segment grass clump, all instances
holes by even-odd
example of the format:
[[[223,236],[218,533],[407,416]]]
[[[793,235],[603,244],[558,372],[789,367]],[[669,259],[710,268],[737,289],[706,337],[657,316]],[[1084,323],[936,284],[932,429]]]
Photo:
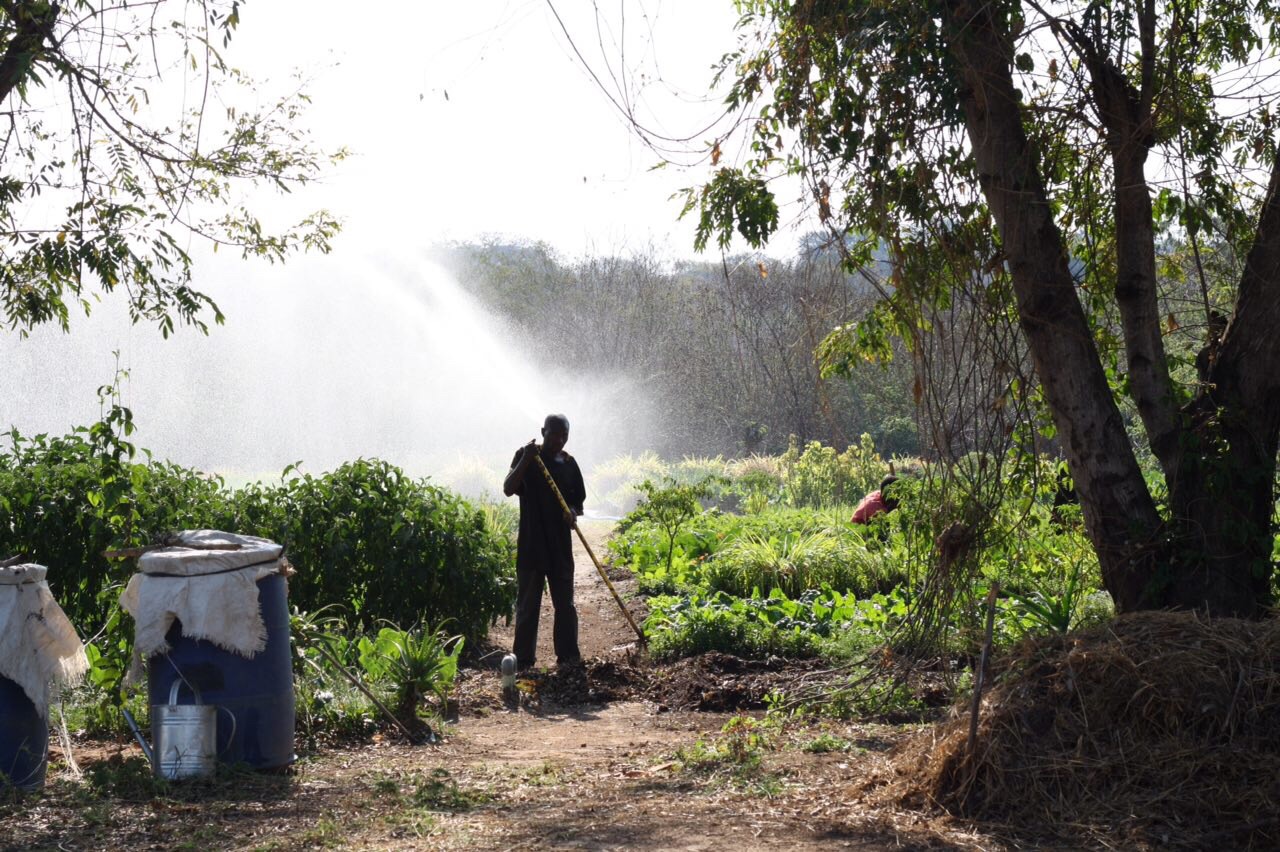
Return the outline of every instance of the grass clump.
[[[677,749],[674,756],[681,770],[716,780],[720,780],[740,789],[768,796],[778,795],[782,789],[781,779],[764,767],[765,753],[773,748],[773,740],[778,731],[777,723],[768,718],[761,720],[746,716],[735,716],[725,723],[718,736],[710,738],[700,738],[690,746]]]

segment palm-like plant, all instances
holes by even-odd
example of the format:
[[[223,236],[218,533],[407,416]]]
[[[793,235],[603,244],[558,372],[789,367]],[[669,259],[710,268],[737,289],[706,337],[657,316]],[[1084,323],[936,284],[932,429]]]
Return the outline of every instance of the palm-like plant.
[[[409,722],[416,720],[416,712],[425,696],[434,694],[443,710],[447,703],[448,693],[456,677],[459,657],[465,640],[459,635],[446,637],[443,631],[431,628],[402,630],[394,626],[381,628],[374,640],[364,636],[359,644],[361,666],[373,681],[390,682],[395,690],[396,715]]]

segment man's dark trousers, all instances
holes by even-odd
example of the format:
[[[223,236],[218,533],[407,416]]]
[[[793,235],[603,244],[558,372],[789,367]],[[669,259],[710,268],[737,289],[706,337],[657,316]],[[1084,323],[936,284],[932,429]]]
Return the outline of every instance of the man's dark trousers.
[[[551,570],[520,567],[517,572],[517,607],[514,646],[519,666],[531,665],[536,658],[536,642],[544,583],[549,587],[554,610],[553,643],[558,662],[563,663],[576,661],[581,657],[577,642],[578,620],[573,597],[574,565],[570,563]]]

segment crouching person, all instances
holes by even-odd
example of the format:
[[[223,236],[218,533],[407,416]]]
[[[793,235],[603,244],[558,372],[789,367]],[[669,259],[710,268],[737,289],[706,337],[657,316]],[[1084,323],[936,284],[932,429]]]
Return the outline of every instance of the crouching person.
[[[893,483],[897,482],[897,477],[891,473],[884,477],[880,484],[879,488],[866,495],[856,507],[851,518],[851,523],[858,524],[867,524],[876,516],[893,511],[898,505],[898,499],[891,492]]]

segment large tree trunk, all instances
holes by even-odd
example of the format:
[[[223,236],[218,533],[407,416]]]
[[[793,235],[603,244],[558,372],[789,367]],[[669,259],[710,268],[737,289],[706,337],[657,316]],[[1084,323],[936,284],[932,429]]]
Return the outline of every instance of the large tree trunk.
[[[1111,392],[1068,266],[1068,255],[1022,123],[1020,102],[1011,75],[1013,44],[982,0],[947,2],[943,24],[962,78],[962,101],[981,186],[999,229],[1014,288],[1020,321],[1079,493],[1086,526],[1099,558],[1104,583],[1121,611],[1147,607],[1148,585],[1154,572],[1151,558],[1135,559],[1135,554],[1149,553],[1159,534],[1162,522],[1149,493]]]
[[[1211,342],[1206,360],[1208,369],[1204,387],[1185,412],[1191,424],[1185,442],[1188,446],[1178,478],[1171,485],[1171,570],[1162,597],[1170,605],[1207,609],[1222,615],[1259,616],[1272,601],[1271,589],[1276,460],[1280,435],[1280,158],[1273,167],[1254,242],[1246,260],[1235,313],[1219,346]]]
[[[1205,391],[1184,413],[1188,427],[1175,424],[1154,307],[1154,262],[1140,244],[1151,242],[1150,206],[1141,170],[1148,94],[1136,98],[1103,68],[1094,85],[1115,87],[1098,93],[1100,110],[1110,130],[1116,176],[1118,241],[1122,246],[1117,287],[1140,411],[1170,480],[1170,520],[1162,520],[1147,489],[1110,392],[1067,266],[1067,254],[1022,123],[1020,100],[1012,79],[1012,42],[990,7],[976,0],[947,2],[943,24],[964,85],[961,95],[982,189],[997,223],[1010,268],[1021,323],[1076,483],[1088,532],[1098,554],[1104,582],[1120,611],[1169,606],[1203,609],[1217,615],[1258,615],[1270,600],[1273,494],[1280,416],[1280,162],[1276,166],[1254,246],[1246,265],[1235,315],[1211,364]]]

